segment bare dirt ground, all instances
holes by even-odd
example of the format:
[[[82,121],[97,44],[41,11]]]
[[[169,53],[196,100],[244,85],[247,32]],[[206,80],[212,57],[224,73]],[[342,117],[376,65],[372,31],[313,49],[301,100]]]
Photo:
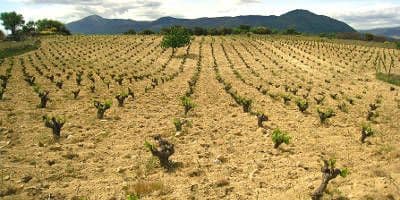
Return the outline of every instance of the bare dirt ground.
[[[11,76],[0,104],[0,145],[1,199],[126,199],[128,194],[137,194],[142,199],[311,199],[310,194],[320,185],[322,160],[336,158],[338,168],[347,167],[351,173],[345,178],[339,177],[331,181],[325,194],[324,199],[400,199],[400,87],[375,79],[376,66],[386,68],[393,62],[392,74],[400,74],[400,51],[367,46],[305,40],[301,38],[233,37],[196,37],[190,46],[173,51],[159,48],[161,36],[69,36],[43,39],[40,49],[15,57],[5,59],[0,68],[0,74],[6,74],[6,69],[11,67]],[[159,133],[175,145],[175,153],[170,159],[177,164],[173,170],[166,172],[144,146],[145,141],[153,142],[152,137]],[[217,79],[217,71],[225,82],[240,96],[252,99],[252,110],[265,113],[269,119],[262,128],[258,128],[256,116],[246,113]],[[199,76],[191,98],[197,106],[185,116],[180,98],[188,89],[188,82],[200,68]],[[66,119],[59,141],[54,141],[50,128],[44,127],[43,115],[62,116]],[[35,76],[35,85],[49,92],[50,101],[45,108],[37,108],[40,99],[26,80],[26,76]],[[277,128],[286,131],[291,137],[290,143],[275,149],[271,137],[272,131]],[[102,101],[113,100],[112,108],[106,111],[104,119],[97,119],[93,99]],[[365,122],[371,124],[376,135],[367,138],[365,143],[360,143],[361,125]],[[136,96],[127,98],[123,107],[117,107],[116,93],[127,91],[129,86]],[[191,126],[185,126],[182,132],[176,133],[172,120],[177,117],[191,120]],[[332,108],[336,115],[321,124],[317,108]],[[296,99],[307,99],[310,106],[304,114],[296,107]],[[367,120],[370,104],[378,105],[374,116]],[[81,86],[75,83],[78,71],[84,72]],[[72,91],[81,88],[77,99],[73,98]],[[318,105],[315,98],[325,97],[324,101]],[[120,76],[124,78],[121,85],[115,80]],[[57,87],[57,81],[64,81],[61,89]],[[284,96],[290,97],[290,101],[284,103]]]

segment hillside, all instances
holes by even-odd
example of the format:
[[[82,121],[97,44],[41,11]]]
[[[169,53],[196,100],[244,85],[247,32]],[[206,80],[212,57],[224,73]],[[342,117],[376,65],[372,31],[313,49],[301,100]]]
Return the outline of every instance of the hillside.
[[[202,18],[194,19],[182,19],[170,17],[166,17],[160,18],[154,21],[136,21],[128,19],[108,19],[95,15],[89,16],[77,21],[73,22],[67,24],[67,28],[73,33],[92,34],[115,34],[122,33],[130,29],[135,29],[136,31],[140,31],[146,29],[157,31],[164,27],[175,25],[182,25],[188,27],[196,27],[196,26],[209,28],[218,27],[236,27],[242,24],[254,26],[266,26],[275,29],[282,30],[291,27],[295,27],[298,31],[308,33],[346,32],[354,32],[355,30],[345,23],[322,15],[317,15],[306,10],[295,10],[279,16],[266,16],[254,15],[230,17]]]
[[[380,35],[397,39],[400,39],[400,27],[393,27],[391,28],[380,28],[368,30],[363,30],[360,32],[371,33],[376,35]]]

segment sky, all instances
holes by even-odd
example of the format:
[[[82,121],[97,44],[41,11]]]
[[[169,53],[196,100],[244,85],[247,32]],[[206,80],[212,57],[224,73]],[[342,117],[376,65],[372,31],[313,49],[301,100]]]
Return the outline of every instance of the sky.
[[[55,19],[66,23],[77,20],[90,15],[96,14],[106,18],[111,18],[141,20],[154,20],[165,16],[169,16],[181,18],[191,18],[228,16],[249,15],[280,15],[295,9],[303,9],[308,10],[317,14],[329,16],[347,23],[354,28],[359,30],[375,28],[400,26],[400,0],[290,0],[196,0],[198,1],[190,0],[0,0],[0,12],[16,11],[24,16],[25,21],[34,20],[45,18]],[[0,25],[0,29],[4,29]]]

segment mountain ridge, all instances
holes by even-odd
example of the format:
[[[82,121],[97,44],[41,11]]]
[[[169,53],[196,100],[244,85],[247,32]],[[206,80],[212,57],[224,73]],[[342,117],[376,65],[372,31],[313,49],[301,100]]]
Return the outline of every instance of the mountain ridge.
[[[211,28],[225,27],[232,28],[244,24],[252,26],[265,26],[274,29],[283,30],[289,28],[295,28],[301,32],[316,34],[320,33],[351,32],[355,32],[357,31],[347,24],[341,21],[322,15],[318,15],[307,10],[296,9],[283,14],[279,16],[271,15],[267,16],[259,15],[243,15],[232,17],[227,16],[223,17],[205,17],[193,19],[175,18],[176,17],[167,16],[159,18],[153,21],[137,21],[129,19],[110,19],[104,18],[98,15],[91,15],[70,23],[66,24],[66,26],[72,33],[93,34],[119,34],[128,31],[129,29],[133,29],[137,31],[148,29],[155,31],[159,31],[161,28],[176,25],[180,25],[191,28],[198,26],[198,27]]]
[[[397,39],[400,39],[400,26],[396,27],[392,27],[382,28],[378,28],[367,30],[360,30],[360,32],[367,33],[371,33],[371,34],[384,36]]]

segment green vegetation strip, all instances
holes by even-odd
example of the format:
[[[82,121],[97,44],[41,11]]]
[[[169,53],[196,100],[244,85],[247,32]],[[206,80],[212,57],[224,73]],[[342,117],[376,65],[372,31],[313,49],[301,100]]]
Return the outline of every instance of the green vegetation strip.
[[[379,72],[376,74],[376,78],[382,81],[395,85],[400,86],[400,75],[394,74],[389,75],[381,72]]]
[[[31,51],[38,49],[40,46],[40,40],[35,40],[37,41],[33,41],[30,43],[21,43],[21,45],[12,45],[12,47],[2,48],[0,48],[0,59],[3,59],[9,57],[20,55],[25,53]],[[0,45],[1,47],[1,42]]]

